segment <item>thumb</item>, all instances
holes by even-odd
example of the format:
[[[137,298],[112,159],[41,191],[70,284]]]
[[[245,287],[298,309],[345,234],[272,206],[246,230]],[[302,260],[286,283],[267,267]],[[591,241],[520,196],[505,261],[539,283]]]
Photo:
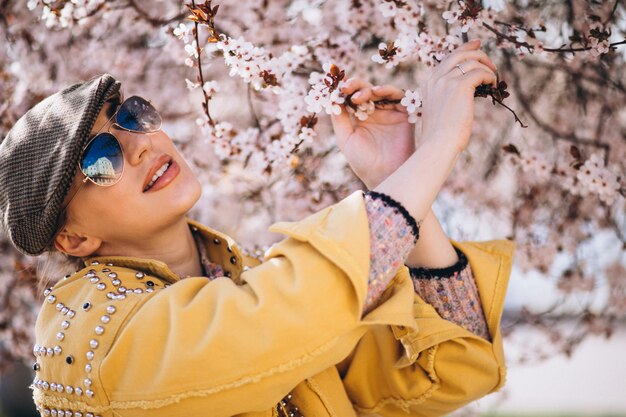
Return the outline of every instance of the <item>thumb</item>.
[[[344,144],[346,140],[354,131],[351,118],[347,111],[345,105],[340,105],[342,112],[338,115],[331,114],[331,121],[339,147],[342,149]]]

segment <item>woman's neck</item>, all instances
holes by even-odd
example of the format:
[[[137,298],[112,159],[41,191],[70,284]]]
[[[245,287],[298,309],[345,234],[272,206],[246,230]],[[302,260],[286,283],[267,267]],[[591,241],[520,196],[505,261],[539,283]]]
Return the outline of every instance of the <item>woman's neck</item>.
[[[137,246],[137,240],[132,241],[132,245],[118,244],[113,248],[105,244],[97,250],[97,256],[119,255],[157,260],[163,262],[176,274],[182,278],[190,276],[202,276],[203,272],[200,258],[194,237],[185,218],[181,218],[179,221],[166,227],[160,227],[158,233],[151,234],[149,238],[141,239],[141,246]]]

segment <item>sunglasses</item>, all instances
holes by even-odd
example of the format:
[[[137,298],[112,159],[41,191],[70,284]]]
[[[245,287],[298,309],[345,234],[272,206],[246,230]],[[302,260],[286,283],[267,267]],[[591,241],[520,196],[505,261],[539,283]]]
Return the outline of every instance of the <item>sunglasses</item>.
[[[159,131],[162,125],[162,118],[150,101],[135,95],[124,100],[123,89],[120,94],[120,103],[115,112],[99,130],[94,137],[87,142],[82,151],[79,160],[79,169],[85,177],[79,187],[66,204],[60,209],[62,213],[81,188],[89,181],[99,186],[111,186],[120,181],[124,171],[124,153],[120,142],[114,134],[110,132],[111,127],[115,126],[119,129],[139,133],[153,133]],[[102,128],[107,125],[113,120],[106,132],[101,132]]]

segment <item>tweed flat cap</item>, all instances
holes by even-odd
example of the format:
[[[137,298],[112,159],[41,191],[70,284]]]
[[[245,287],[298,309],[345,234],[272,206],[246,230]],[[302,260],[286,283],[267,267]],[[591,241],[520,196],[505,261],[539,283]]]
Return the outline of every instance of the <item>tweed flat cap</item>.
[[[49,96],[34,106],[17,121],[0,144],[0,222],[4,231],[14,246],[21,252],[28,255],[38,255],[50,248],[54,235],[61,206],[71,186],[78,164],[78,160],[104,102],[120,90],[121,83],[107,72],[83,82],[77,83]]]

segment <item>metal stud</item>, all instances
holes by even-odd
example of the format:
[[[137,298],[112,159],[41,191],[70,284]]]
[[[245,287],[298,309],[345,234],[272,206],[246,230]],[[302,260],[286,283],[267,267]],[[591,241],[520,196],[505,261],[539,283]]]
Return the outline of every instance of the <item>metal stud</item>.
[[[49,347],[46,350],[46,354],[49,356],[53,356],[54,352],[53,348]]]
[[[107,305],[106,312],[109,314],[114,314],[116,312],[116,308],[114,306],[110,305],[108,307]]]
[[[85,302],[82,307],[82,308],[84,311],[88,311],[91,307],[91,303],[89,302]]]
[[[60,383],[58,383],[56,388],[57,392],[62,393],[64,390],[64,386]]]
[[[120,293],[124,293],[128,290],[125,287],[121,286],[118,289],[118,290]]]
[[[115,299],[116,295],[114,292],[108,292],[107,294],[107,298],[112,300]]]
[[[91,339],[89,343],[89,344],[92,349],[96,349],[99,345],[99,342],[95,339]]]
[[[107,263],[106,262],[106,266],[113,266],[113,263],[109,263],[111,262]]]
[[[50,384],[46,381],[43,381],[42,384],[42,386],[44,390],[48,390],[50,388]]]
[[[69,318],[73,318],[75,316],[76,312],[73,310],[69,310],[67,314],[67,315]]]
[[[66,315],[67,315],[67,313],[71,310],[67,307],[63,307],[61,310],[61,314]]]
[[[92,384],[92,382],[90,378],[85,378],[84,380],[84,384],[86,387],[90,387]]]
[[[95,284],[95,283],[99,282],[99,277],[95,276],[94,276],[90,278],[90,282]]]
[[[74,391],[76,395],[81,396],[83,392],[81,388],[76,386]]]
[[[94,261],[90,264],[93,265],[98,265],[101,263],[98,261]]]
[[[143,293],[143,289],[139,288],[135,288],[133,292],[137,294],[139,294]]]
[[[88,389],[88,390],[85,391],[85,394],[88,396],[86,397],[92,398],[94,396],[94,392],[93,391]]]
[[[102,283],[97,284],[96,287],[97,289],[101,291],[105,289],[106,288],[106,284],[101,282]]]
[[[93,361],[94,356],[94,352],[92,351],[88,351],[87,353],[86,351],[86,356],[87,360],[91,361],[92,359]]]
[[[57,345],[58,346],[55,346],[53,350],[56,355],[60,355],[62,353],[62,349],[61,346]]]
[[[151,287],[147,288],[146,291],[147,293],[151,293],[154,292],[154,289]]]
[[[126,295],[122,294],[120,294],[116,296],[115,299],[121,300],[126,298]]]
[[[107,275],[111,278],[116,278],[117,276],[118,275],[114,272],[112,272]]]
[[[58,332],[56,336],[57,340],[61,341],[63,340],[65,336],[64,333],[60,332]]]
[[[86,413],[85,417],[94,417],[93,413],[87,412],[89,413]]]
[[[104,269],[103,267],[102,272],[106,273],[111,271],[111,269],[107,267],[105,268]]]
[[[83,416],[81,412],[77,411],[74,412],[74,417],[81,417]]]
[[[73,387],[71,385],[67,385],[65,388],[66,393],[71,394],[73,393]]]
[[[65,412],[65,417],[72,417],[73,413],[71,412],[73,411],[67,410]]]
[[[95,327],[95,333],[99,335],[103,334],[104,332],[104,327],[99,325]]]
[[[47,298],[48,303],[52,303],[51,304],[55,302],[56,301],[56,297],[53,295],[49,295]]]
[[[57,410],[55,409],[51,409],[51,416],[53,417],[57,417]]]
[[[100,319],[102,323],[106,323],[105,324],[110,322],[110,316],[106,315],[103,315]]]
[[[44,416],[48,417],[49,416],[51,415],[51,410],[47,408],[45,408],[44,411]]]
[[[56,310],[59,311],[61,311],[64,306],[64,304],[62,303],[58,303],[56,306]]]
[[[74,357],[72,355],[68,355],[66,358],[66,363],[69,364],[73,364],[74,362]]]
[[[46,288],[48,289],[44,290],[44,293],[43,293],[46,298],[49,294],[50,296],[50,294],[52,290],[51,288]]]
[[[121,284],[121,280],[120,280],[116,278],[117,279],[112,280],[112,284],[116,286],[119,286]]]
[[[145,274],[142,272],[137,272],[135,275],[137,279],[141,279],[145,277]]]
[[[69,328],[70,324],[70,322],[66,320],[64,320],[61,324],[62,329],[65,329]]]
[[[85,371],[88,373],[90,373],[92,369],[92,365],[88,363],[88,364],[85,365]]]

